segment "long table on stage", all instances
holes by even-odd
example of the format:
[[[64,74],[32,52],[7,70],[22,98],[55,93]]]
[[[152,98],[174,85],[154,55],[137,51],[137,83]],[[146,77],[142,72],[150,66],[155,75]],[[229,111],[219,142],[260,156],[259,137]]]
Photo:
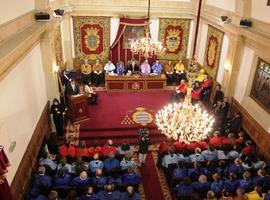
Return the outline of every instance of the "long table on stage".
[[[143,76],[139,75],[121,76],[114,76],[106,75],[105,78],[105,86],[107,91],[144,91],[151,90],[149,91],[156,90],[161,90],[165,89],[166,85],[166,76],[155,75]]]

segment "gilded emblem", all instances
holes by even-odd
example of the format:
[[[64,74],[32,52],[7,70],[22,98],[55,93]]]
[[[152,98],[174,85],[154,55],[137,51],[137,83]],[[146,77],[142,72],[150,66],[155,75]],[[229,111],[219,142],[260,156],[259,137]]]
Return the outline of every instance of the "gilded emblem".
[[[179,48],[181,41],[181,33],[182,31],[178,29],[169,29],[167,30],[166,43],[166,47],[170,52],[174,52]]]
[[[86,33],[85,38],[85,42],[86,46],[90,51],[94,51],[99,47],[100,41],[100,37],[98,33],[100,31],[96,28],[92,27],[91,28],[87,28],[85,31]]]
[[[141,126],[145,126],[153,121],[153,117],[152,114],[146,111],[145,108],[139,107],[135,109],[137,110],[136,111],[132,116],[132,120],[137,123],[143,125]]]

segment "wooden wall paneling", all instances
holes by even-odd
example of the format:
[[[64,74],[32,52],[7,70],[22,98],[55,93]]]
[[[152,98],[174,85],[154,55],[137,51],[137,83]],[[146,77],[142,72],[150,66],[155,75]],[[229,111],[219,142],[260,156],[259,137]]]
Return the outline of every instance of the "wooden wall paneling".
[[[10,187],[13,198],[17,200],[24,199],[24,194],[30,190],[32,177],[35,172],[37,165],[37,159],[38,155],[44,136],[51,133],[49,107],[49,101],[48,101],[45,107],[37,124],[33,134],[24,154],[22,161],[21,161]]]
[[[242,115],[242,127],[249,135],[255,143],[256,143],[259,154],[260,154],[265,157],[269,162],[270,160],[270,133],[269,133],[252,117],[246,110],[236,99],[232,97],[231,106],[231,114],[235,112],[240,112]]]

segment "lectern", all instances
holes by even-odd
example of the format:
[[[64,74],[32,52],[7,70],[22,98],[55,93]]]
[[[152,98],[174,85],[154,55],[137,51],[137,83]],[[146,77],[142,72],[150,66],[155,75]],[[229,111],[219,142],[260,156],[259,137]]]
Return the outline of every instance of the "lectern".
[[[68,96],[68,100],[69,114],[71,120],[73,124],[79,123],[84,121],[89,120],[88,109],[88,95],[74,95],[72,96]]]

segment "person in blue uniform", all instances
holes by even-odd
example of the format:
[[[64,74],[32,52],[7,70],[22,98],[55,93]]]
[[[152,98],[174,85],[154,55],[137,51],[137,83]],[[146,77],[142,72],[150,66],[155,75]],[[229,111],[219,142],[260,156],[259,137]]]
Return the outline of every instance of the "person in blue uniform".
[[[217,197],[220,197],[222,193],[222,191],[224,184],[223,179],[222,181],[221,177],[219,173],[214,173],[212,176],[213,180],[210,187],[212,191],[216,194]]]
[[[43,185],[49,187],[53,186],[52,185],[52,178],[44,173],[46,173],[46,170],[44,166],[40,166],[38,169],[38,173],[35,175],[34,182],[34,186]]]
[[[155,64],[152,65],[152,72],[155,74],[160,74],[161,73],[163,68],[161,64],[160,65],[159,60],[156,60]]]
[[[179,180],[185,179],[183,178],[187,176],[187,171],[186,166],[185,168],[181,162],[180,161],[177,165],[177,168],[174,169],[173,172],[172,178],[175,179],[181,179]]]
[[[113,170],[118,169],[120,168],[120,164],[119,160],[115,159],[115,155],[111,152],[111,154],[110,152],[108,158],[104,160],[103,165],[104,163],[104,171],[105,169],[108,173],[109,172]]]
[[[133,168],[129,168],[127,172],[128,173],[125,173],[122,177],[122,184],[127,185],[136,185],[140,183],[141,182],[141,178],[140,177],[135,171]]]
[[[229,190],[229,193],[234,195],[236,192],[236,190],[239,186],[239,180],[237,179],[237,175],[234,173],[230,173],[229,175],[229,179],[224,181],[224,190],[225,188],[228,192]]]
[[[186,200],[189,196],[190,198],[193,194],[192,182],[191,181],[189,177],[185,177],[182,182],[181,182],[177,185],[176,186],[176,191],[177,195],[181,200],[181,197],[185,198]]]
[[[97,195],[98,199],[103,200],[117,200],[121,199],[121,192],[118,192],[120,191],[114,189],[114,185],[112,184],[108,184],[104,186],[105,190],[103,191],[98,192]]]
[[[67,161],[66,157],[62,157],[59,164],[58,163],[57,169],[59,170],[60,169],[64,170],[65,173],[71,173],[72,171],[72,166],[71,165],[67,163]]]
[[[243,174],[243,178],[239,180],[239,187],[243,189],[247,192],[251,192],[253,189],[253,181],[252,181],[250,172],[246,171]]]
[[[100,160],[99,159],[99,154],[98,153],[94,154],[92,162],[91,160],[88,166],[88,170],[93,173],[97,172],[96,171],[96,169],[103,169],[103,165],[104,166],[102,161]]]
[[[245,170],[243,166],[242,167],[242,162],[240,158],[236,158],[234,161],[234,163],[230,165],[228,169],[228,173],[232,173],[231,172],[236,174],[237,175],[242,175],[242,174]]]
[[[118,63],[117,64],[116,69],[116,73],[119,75],[124,75],[125,71],[125,67],[123,62],[121,61]]]
[[[96,171],[96,175],[93,177],[93,181],[92,182],[94,187],[98,190],[103,189],[106,184],[106,180],[107,182],[105,175],[104,177],[101,169],[97,169]]]
[[[91,184],[91,180],[88,176],[86,171],[82,171],[79,176],[73,178],[72,182],[71,180],[71,185],[76,186],[83,186],[85,187]]]
[[[200,148],[196,148],[194,151],[194,154],[191,154],[189,157],[190,162],[203,162],[204,160],[204,158],[202,154],[201,153],[201,149]]]
[[[168,168],[168,165],[173,164],[177,164],[178,161],[177,156],[172,149],[169,149],[168,152],[168,154],[163,157],[162,160],[162,166],[166,168]]]
[[[210,188],[210,182],[208,182],[207,177],[204,175],[200,175],[198,179],[198,181],[192,183],[192,187],[194,192],[195,192],[202,197],[205,197],[206,195],[206,194]]]
[[[53,185],[56,187],[64,187],[69,185],[71,180],[71,177],[68,173],[67,175],[63,169],[59,169],[53,180]]]
[[[132,160],[132,155],[130,154],[126,154],[125,156],[120,163],[121,169],[123,170],[127,170],[129,168],[135,168],[136,165],[133,159]]]
[[[139,196],[138,192],[135,192],[133,187],[132,186],[128,186],[126,192],[122,193],[121,200],[140,200],[140,194]]]
[[[217,159],[217,152],[213,147],[209,146],[210,147],[206,150],[202,151],[202,154],[205,160],[209,161]]]
[[[89,186],[86,191],[85,194],[80,197],[80,200],[100,200],[98,199],[96,194],[94,194],[94,191],[92,186]]]

